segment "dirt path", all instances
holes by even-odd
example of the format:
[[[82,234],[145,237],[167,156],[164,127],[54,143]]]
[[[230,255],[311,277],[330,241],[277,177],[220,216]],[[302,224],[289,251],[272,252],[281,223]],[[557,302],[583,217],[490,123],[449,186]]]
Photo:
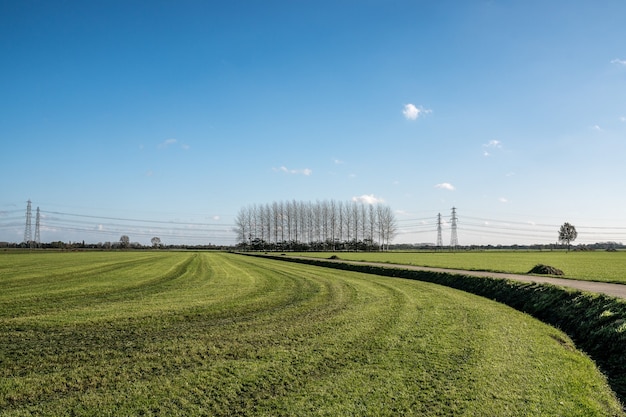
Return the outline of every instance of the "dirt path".
[[[626,285],[609,283],[587,281],[559,278],[525,275],[517,274],[480,271],[461,270],[442,268],[424,267],[411,265],[368,262],[346,261],[334,261],[328,260],[328,262],[339,262],[355,264],[368,265],[380,267],[396,268],[423,271],[439,272],[453,274],[484,277],[500,278],[528,282],[547,283],[559,286],[573,288],[584,291],[590,292],[601,293],[615,297],[626,299]]]

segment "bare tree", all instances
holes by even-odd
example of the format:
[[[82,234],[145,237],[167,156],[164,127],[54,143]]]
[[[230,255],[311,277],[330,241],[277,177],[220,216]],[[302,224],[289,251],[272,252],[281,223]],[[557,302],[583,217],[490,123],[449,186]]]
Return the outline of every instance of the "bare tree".
[[[340,200],[337,204],[337,208],[338,224],[336,239],[334,239],[338,242],[341,242],[343,238],[344,219],[344,215],[343,204]]]
[[[382,205],[377,205],[377,221],[378,225],[381,250],[385,250],[385,246],[388,251],[390,242],[396,234],[397,229],[395,217],[390,207]]]
[[[237,241],[241,243],[245,243],[247,239],[246,234],[247,236],[247,227],[246,220],[245,209],[241,208],[235,218],[235,224],[234,231],[237,236]]]
[[[303,246],[318,249],[337,249],[337,245],[354,250],[372,249],[377,241],[381,250],[387,249],[396,232],[396,224],[394,214],[390,208],[381,204],[371,205],[356,201],[345,202],[330,200],[310,202],[291,200],[258,205],[254,204],[241,209],[235,219],[235,230],[239,243],[253,246],[258,249],[269,249],[280,243],[279,247],[286,243],[292,248]]]
[[[336,239],[337,217],[337,206],[334,200],[331,200],[329,204],[330,226],[330,238],[332,242],[332,248],[333,252],[336,248],[335,245]]]
[[[278,237],[279,229],[281,228],[280,217],[279,205],[277,202],[273,202],[272,205],[271,213],[272,219],[272,228],[274,235],[274,243],[278,243]]]
[[[374,245],[375,235],[374,235],[376,228],[376,217],[375,206],[371,204],[369,205],[368,214],[368,218],[369,234],[368,238],[370,239],[372,247]]]
[[[346,243],[351,241],[352,232],[352,228],[353,224],[352,223],[353,219],[352,215],[353,213],[352,208],[352,204],[349,203],[344,205],[344,223],[346,239],[345,238]]]
[[[359,203],[358,205],[356,201],[353,201],[351,205],[351,213],[353,224],[354,224],[353,229],[354,239],[353,237],[354,245],[354,250],[357,250],[358,246],[359,226],[359,222],[360,218],[359,213]]]

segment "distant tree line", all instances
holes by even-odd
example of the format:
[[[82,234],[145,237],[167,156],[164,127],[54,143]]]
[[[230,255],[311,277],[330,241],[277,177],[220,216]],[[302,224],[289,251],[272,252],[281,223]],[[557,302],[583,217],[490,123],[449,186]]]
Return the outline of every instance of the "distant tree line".
[[[339,251],[343,250],[364,251],[372,251],[387,250],[397,231],[396,217],[390,207],[382,204],[367,204],[355,201],[346,202],[331,200],[308,202],[294,200],[252,205],[240,209],[235,219],[235,231],[237,235],[238,248],[245,250],[299,251]]]

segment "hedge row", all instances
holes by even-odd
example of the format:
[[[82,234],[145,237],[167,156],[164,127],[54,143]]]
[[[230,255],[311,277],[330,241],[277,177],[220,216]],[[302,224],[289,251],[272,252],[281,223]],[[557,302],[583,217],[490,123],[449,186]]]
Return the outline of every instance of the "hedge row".
[[[611,386],[622,402],[626,405],[626,301],[617,298],[599,294],[583,292],[547,284],[529,283],[503,279],[421,271],[379,266],[363,265],[314,259],[307,259],[264,255],[269,258],[326,267],[384,276],[405,278],[434,283],[461,290],[500,302],[526,313],[567,333],[575,343],[577,347],[587,353],[607,376]]]

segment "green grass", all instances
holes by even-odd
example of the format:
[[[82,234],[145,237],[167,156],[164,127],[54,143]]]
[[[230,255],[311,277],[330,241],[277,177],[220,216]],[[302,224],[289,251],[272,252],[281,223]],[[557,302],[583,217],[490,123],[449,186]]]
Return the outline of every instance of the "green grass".
[[[432,284],[226,254],[210,253],[126,253],[1,254],[0,261],[0,416],[55,415],[418,415],[422,416],[463,415],[533,416],[540,415],[587,416],[623,415],[620,405],[592,361],[574,348],[567,335],[517,311],[473,295]]]
[[[525,274],[537,264],[546,264],[562,270],[565,278],[621,283],[626,283],[626,252],[607,252],[603,251],[585,252],[543,251],[477,251],[473,252],[394,252],[360,253],[348,252],[334,253],[341,258],[347,260],[392,263],[458,269],[517,273]],[[326,253],[290,253],[289,256],[303,256],[327,258],[333,254]]]

